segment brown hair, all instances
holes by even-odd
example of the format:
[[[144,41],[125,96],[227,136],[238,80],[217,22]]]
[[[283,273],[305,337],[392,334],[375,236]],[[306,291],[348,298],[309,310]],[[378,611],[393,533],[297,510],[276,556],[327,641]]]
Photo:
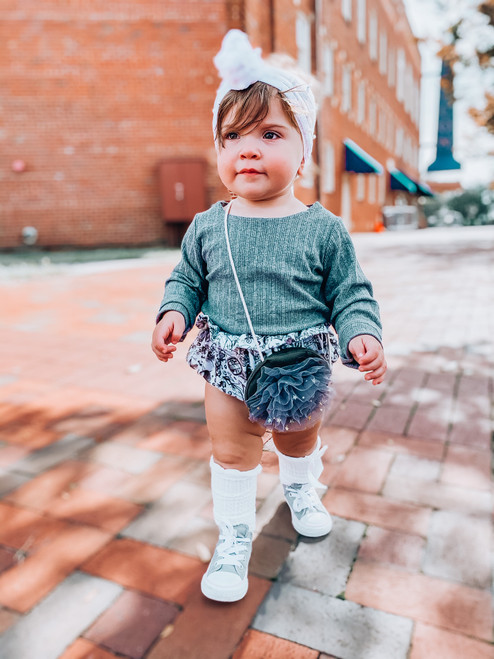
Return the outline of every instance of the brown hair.
[[[242,131],[263,121],[269,111],[272,99],[276,97],[280,99],[284,111],[291,124],[301,133],[291,106],[281,91],[266,83],[258,81],[243,90],[230,90],[221,101],[218,111],[215,129],[215,138],[221,146],[224,146],[222,133],[224,120],[232,110],[233,116],[229,128],[233,131]]]

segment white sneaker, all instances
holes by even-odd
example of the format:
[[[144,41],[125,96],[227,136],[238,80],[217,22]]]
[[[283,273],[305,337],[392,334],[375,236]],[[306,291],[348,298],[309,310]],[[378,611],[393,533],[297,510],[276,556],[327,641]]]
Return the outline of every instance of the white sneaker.
[[[240,524],[233,526],[230,522],[225,522],[221,526],[219,539],[209,566],[201,581],[201,589],[203,594],[210,599],[223,602],[231,602],[243,599],[248,589],[248,565],[252,549],[252,534],[247,524]]]
[[[330,515],[321,502],[319,497],[314,488],[309,483],[303,484],[294,483],[292,484],[283,486],[286,500],[290,508],[291,513],[292,523],[296,531],[302,535],[310,537],[319,537],[328,534],[332,528],[332,520]]]

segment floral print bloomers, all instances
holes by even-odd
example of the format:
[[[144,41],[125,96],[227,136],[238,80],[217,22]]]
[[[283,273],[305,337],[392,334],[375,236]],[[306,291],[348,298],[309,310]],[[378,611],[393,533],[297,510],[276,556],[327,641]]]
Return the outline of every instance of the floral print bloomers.
[[[186,359],[188,364],[213,386],[244,402],[245,387],[248,378],[260,360],[251,334],[234,335],[223,331],[210,320],[207,315],[200,313],[195,324],[200,330],[189,350]],[[313,349],[326,359],[330,368],[339,356],[337,337],[329,324],[321,324],[304,330],[287,334],[264,336],[257,336],[263,354],[267,355],[283,347],[301,347]]]

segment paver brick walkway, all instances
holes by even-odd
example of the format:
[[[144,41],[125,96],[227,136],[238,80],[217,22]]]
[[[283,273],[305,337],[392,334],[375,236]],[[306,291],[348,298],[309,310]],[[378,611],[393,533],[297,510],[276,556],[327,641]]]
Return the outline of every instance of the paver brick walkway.
[[[250,590],[244,601],[228,605],[207,601],[200,593],[199,583],[217,539],[209,487],[209,441],[204,418],[202,381],[186,366],[184,346],[166,367],[156,360],[149,349],[150,332],[165,278],[179,254],[165,251],[130,261],[78,265],[0,266],[0,657],[7,659],[230,659],[493,659],[492,578],[492,485],[491,454],[494,348],[494,230],[488,227],[354,236],[358,253],[381,304],[389,372],[385,385],[372,388],[356,373],[339,365],[335,370],[335,399],[321,434],[328,446],[322,480],[328,487],[322,501],[336,520],[331,535],[318,541],[300,537],[293,531],[278,479],[276,459],[267,441],[258,491],[257,533],[251,564]]]

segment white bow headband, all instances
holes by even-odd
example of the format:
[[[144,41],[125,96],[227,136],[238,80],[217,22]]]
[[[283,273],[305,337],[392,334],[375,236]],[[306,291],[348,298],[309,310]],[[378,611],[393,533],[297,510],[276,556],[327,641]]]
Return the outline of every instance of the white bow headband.
[[[214,58],[214,63],[222,79],[221,83],[218,89],[213,109],[213,132],[216,128],[218,109],[221,102],[227,93],[231,90],[243,90],[258,81],[266,83],[281,91],[291,107],[298,125],[302,137],[305,162],[309,161],[312,150],[317,109],[315,98],[308,84],[291,71],[287,71],[270,65],[261,58],[261,48],[253,49],[246,34],[239,30],[230,30],[223,39],[221,49]]]

